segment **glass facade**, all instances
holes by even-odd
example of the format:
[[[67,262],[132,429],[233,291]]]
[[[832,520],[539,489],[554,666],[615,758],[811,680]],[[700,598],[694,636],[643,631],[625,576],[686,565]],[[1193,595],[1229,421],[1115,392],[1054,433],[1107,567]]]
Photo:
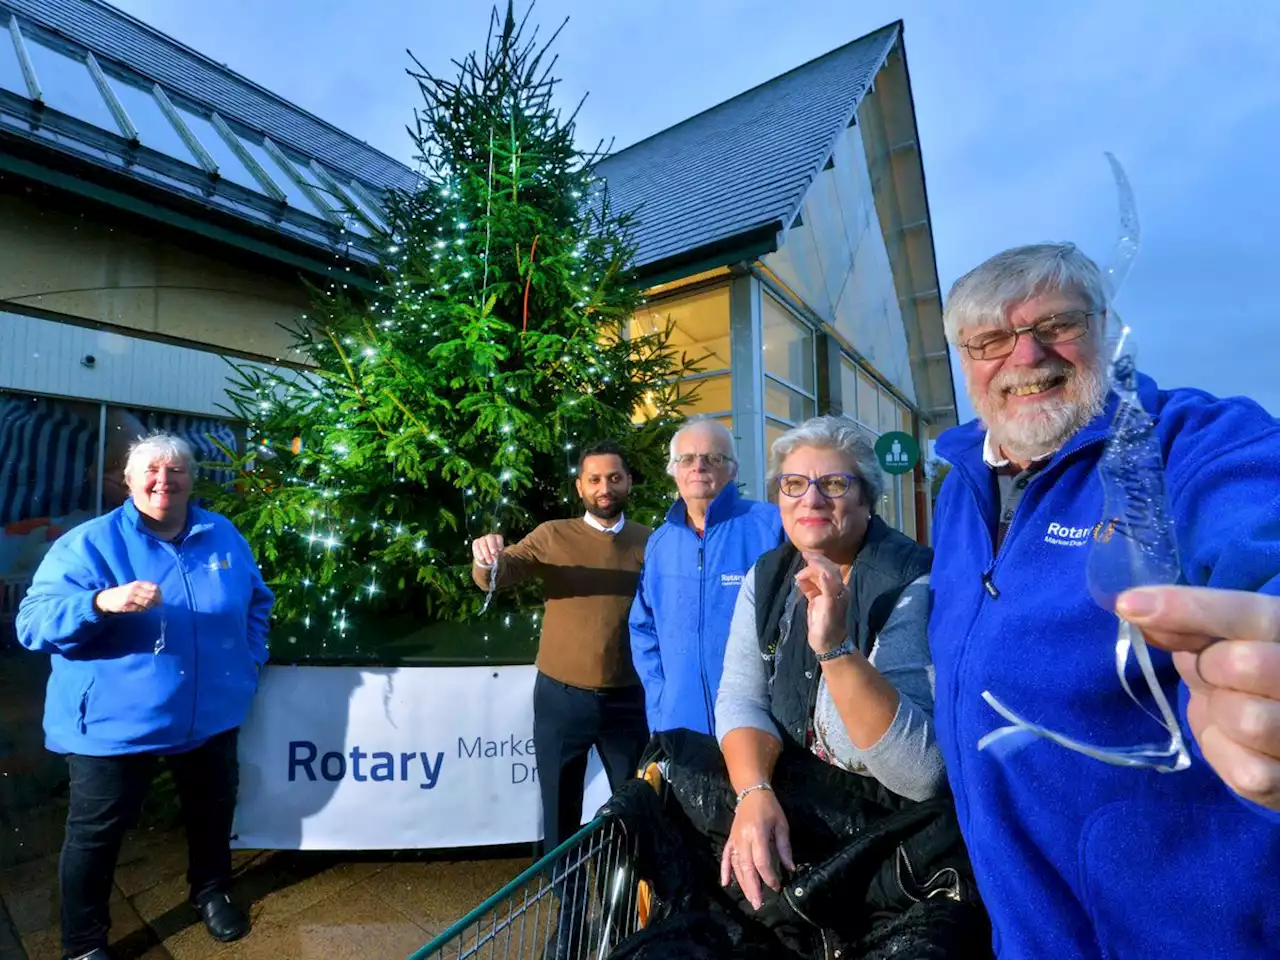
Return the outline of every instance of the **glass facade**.
[[[900,430],[915,436],[914,415],[910,409],[882,387],[848,355],[841,357],[840,376],[843,411],[844,415],[857,421],[876,436],[887,432]],[[913,474],[886,475],[886,491],[877,509],[880,515],[891,525],[914,537],[917,533],[915,499],[915,483]]]
[[[728,372],[730,367],[729,292],[727,286],[717,286],[683,295],[666,297],[644,304],[632,319],[631,336],[652,335],[663,331],[669,321],[673,326],[673,334],[670,343],[673,348],[685,352],[697,362],[703,373]]]
[[[690,378],[684,382],[688,387],[687,393],[692,395],[694,399],[684,411],[687,416],[732,414],[731,376],[727,374],[708,377],[700,377]]]
[[[670,347],[694,360],[701,372],[687,379],[688,390],[682,390],[682,394],[694,393],[694,400],[685,410],[687,415],[727,415],[732,413],[730,342],[729,293],[727,286],[716,286],[681,295],[661,298],[644,304],[632,318],[629,335],[635,338],[661,333],[671,323]],[[634,418],[640,422],[652,414],[642,409]]]
[[[768,292],[762,293],[762,347],[765,382],[764,404],[766,415],[766,454],[774,439],[787,429],[815,415],[816,399],[815,331]]]

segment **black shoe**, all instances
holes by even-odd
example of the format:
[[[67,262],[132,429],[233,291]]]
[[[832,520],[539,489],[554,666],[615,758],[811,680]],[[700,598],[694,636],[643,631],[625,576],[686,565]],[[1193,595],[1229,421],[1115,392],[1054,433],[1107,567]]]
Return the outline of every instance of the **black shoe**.
[[[87,953],[78,955],[73,958],[68,958],[68,960],[112,960],[111,956],[105,948],[97,948]]]
[[[237,940],[247,935],[250,929],[250,923],[247,914],[234,904],[226,893],[217,893],[208,897],[199,904],[197,909],[210,936],[221,942],[229,942]]]

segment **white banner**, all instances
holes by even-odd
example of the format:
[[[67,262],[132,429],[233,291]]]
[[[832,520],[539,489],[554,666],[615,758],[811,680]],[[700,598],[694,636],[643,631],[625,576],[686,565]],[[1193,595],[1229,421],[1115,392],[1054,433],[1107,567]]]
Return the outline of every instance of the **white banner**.
[[[542,837],[538,774],[533,748],[532,696],[535,673],[533,666],[381,669],[268,666],[239,740],[240,788],[232,845],[250,849],[379,849],[438,848],[532,842]],[[610,789],[594,750],[588,766],[584,821],[608,799]]]

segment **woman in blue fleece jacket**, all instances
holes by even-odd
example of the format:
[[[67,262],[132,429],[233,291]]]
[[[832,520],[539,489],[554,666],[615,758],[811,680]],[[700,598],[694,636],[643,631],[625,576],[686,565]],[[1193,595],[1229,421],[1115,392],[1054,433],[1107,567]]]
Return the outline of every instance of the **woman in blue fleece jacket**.
[[[980,419],[941,435],[936,451],[953,465],[936,506],[930,638],[936,672],[936,730],[980,890],[992,918],[996,954],[1003,960],[1212,957],[1227,960],[1280,956],[1280,578],[1280,423],[1248,399],[1218,399],[1196,390],[1163,390],[1141,377],[1138,390],[1163,456],[1167,507],[1176,531],[1183,584],[1129,591],[1116,599],[1116,611],[1141,626],[1149,642],[1180,653],[1152,652],[1156,674],[1191,746],[1189,768],[1174,772],[1109,765],[1041,738],[983,750],[978,742],[1008,722],[983,699],[986,690],[1023,717],[1080,742],[1117,748],[1169,738],[1123,691],[1116,669],[1117,616],[1097,603],[1088,589],[1088,561],[1094,542],[1127,536],[1124,519],[1106,506],[1097,467],[1118,402],[1108,387],[1102,352],[1109,303],[1097,265],[1070,243],[1015,248],[995,256],[959,280],[946,301],[945,330],[959,351],[968,392]],[[1144,686],[1129,665],[1135,691]]]
[[[247,542],[225,518],[189,504],[194,464],[190,445],[176,436],[157,433],[132,445],[124,474],[131,497],[123,506],[71,530],[55,543],[38,569],[17,616],[18,638],[27,649],[52,655],[44,722],[47,749],[67,756],[70,775],[70,803],[60,869],[62,939],[65,957],[106,959],[112,879],[124,831],[136,817],[162,756],[173,773],[188,828],[190,897],[212,937],[228,942],[248,933],[248,917],[230,901],[230,836],[238,783],[237,732],[256,690],[259,671],[266,659],[268,621],[274,597],[263,581]]]

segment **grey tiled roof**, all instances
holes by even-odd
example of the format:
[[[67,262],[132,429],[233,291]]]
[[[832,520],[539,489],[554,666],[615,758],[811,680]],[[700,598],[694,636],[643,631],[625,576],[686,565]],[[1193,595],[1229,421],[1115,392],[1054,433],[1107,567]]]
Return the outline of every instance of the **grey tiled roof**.
[[[324,163],[376,187],[413,187],[414,173],[395,160],[119,10],[100,0],[4,0],[3,4],[106,59],[122,63],[146,77],[193,100]]]
[[[605,179],[617,210],[638,209],[638,266],[647,266],[737,237],[773,223],[788,225],[800,208],[803,197],[899,35],[900,23],[893,23],[617,153],[600,163],[597,173]]]

